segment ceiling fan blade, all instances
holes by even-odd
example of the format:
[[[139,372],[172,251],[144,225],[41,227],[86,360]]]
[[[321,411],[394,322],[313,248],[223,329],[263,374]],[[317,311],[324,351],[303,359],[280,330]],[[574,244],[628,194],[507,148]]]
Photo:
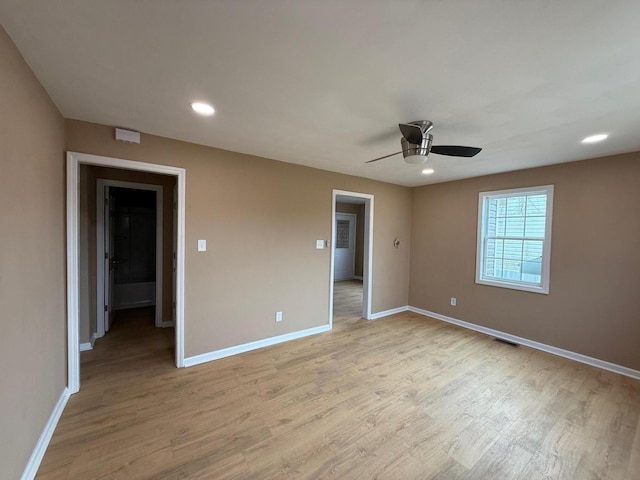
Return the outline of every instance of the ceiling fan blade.
[[[438,146],[432,146],[430,152],[437,154],[451,156],[468,157],[472,157],[478,154],[482,149],[477,147],[458,146],[450,145],[442,145]]]
[[[366,163],[370,163],[374,162],[391,157],[402,153],[402,150],[401,152],[397,152],[389,155],[384,156],[371,160],[364,162]]]
[[[423,136],[423,131],[421,127],[417,125],[411,124],[399,124],[400,130],[403,136],[409,143],[418,145],[422,142]]]

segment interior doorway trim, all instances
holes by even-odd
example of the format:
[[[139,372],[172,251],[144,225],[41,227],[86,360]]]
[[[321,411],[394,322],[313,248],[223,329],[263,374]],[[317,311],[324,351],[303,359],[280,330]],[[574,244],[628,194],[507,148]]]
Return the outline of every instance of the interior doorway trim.
[[[97,178],[96,183],[96,274],[97,281],[96,304],[96,338],[101,338],[105,333],[105,311],[104,307],[108,301],[105,297],[105,258],[101,255],[105,250],[105,204],[104,187],[116,187],[152,191],[156,193],[156,261],[155,296],[156,300],[155,309],[155,327],[162,327],[174,326],[174,322],[163,322],[163,283],[164,279],[163,264],[163,225],[164,221],[163,212],[163,186],[161,185]]]
[[[73,152],[67,152],[67,346],[68,386],[70,393],[77,393],[80,387],[79,312],[79,190],[79,169],[81,164],[101,166],[176,176],[177,198],[176,213],[177,217],[176,254],[176,296],[175,357],[176,367],[184,367],[184,284],[185,250],[185,204],[186,170],[182,168]]]
[[[335,257],[336,221],[336,204],[338,196],[344,196],[363,199],[365,204],[364,221],[363,284],[363,302],[362,317],[368,320],[372,319],[371,309],[372,299],[373,259],[373,232],[374,210],[374,195],[362,193],[334,189],[332,194],[331,241],[330,247],[331,253],[330,257],[329,300],[329,324],[332,329],[333,321],[333,310]]]

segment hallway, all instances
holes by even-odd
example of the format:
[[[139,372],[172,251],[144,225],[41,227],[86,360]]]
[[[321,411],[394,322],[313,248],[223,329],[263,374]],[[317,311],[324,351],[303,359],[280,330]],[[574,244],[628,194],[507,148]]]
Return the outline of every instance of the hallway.
[[[363,291],[363,284],[362,280],[344,280],[334,282],[334,325],[338,323],[342,324],[347,321],[357,321],[361,319],[362,313]]]
[[[83,393],[91,391],[99,385],[109,382],[114,376],[124,371],[132,375],[150,375],[168,368],[175,368],[174,353],[174,338],[175,334],[173,328],[156,328],[154,324],[155,318],[154,307],[144,307],[116,311],[114,321],[109,332],[103,337],[97,340],[92,350],[81,353],[81,388]]]

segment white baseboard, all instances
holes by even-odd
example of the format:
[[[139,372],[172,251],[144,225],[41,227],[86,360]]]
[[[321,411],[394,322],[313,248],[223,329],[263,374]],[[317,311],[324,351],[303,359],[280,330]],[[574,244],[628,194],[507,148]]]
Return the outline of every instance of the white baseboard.
[[[62,414],[70,395],[68,388],[65,388],[57,402],[47,422],[29,459],[20,480],[33,480],[35,477],[60,417]]]
[[[640,380],[640,371],[588,356],[531,340],[504,332],[464,321],[433,312],[410,306],[407,310],[416,313],[482,333],[536,349],[592,366]]]
[[[190,357],[184,358],[184,366],[188,367],[215,360],[247,352],[253,350],[297,339],[331,330],[331,325],[323,325],[321,326],[260,340],[243,344]]]
[[[392,309],[371,314],[368,320],[374,320],[388,316],[407,311],[411,307],[405,306],[401,306],[403,307],[399,307]]]
[[[92,350],[95,343],[95,341],[97,337],[96,333],[92,333],[90,338],[90,342],[84,343],[80,343],[79,348],[81,352],[83,351],[87,351]]]

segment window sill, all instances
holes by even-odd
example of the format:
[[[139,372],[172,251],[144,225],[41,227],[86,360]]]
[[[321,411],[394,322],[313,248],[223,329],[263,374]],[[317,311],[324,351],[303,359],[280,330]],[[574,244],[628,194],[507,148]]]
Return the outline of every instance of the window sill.
[[[514,283],[494,281],[485,279],[479,279],[477,278],[475,282],[477,284],[510,289],[523,291],[533,293],[549,295],[549,289],[548,284],[543,286],[526,285]]]

